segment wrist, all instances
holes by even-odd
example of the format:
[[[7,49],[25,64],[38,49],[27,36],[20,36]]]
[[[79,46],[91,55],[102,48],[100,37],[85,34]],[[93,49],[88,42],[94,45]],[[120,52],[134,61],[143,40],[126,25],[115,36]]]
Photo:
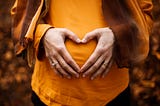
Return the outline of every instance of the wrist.
[[[115,40],[115,36],[111,28],[110,27],[106,27],[107,33],[111,33],[108,35],[112,36],[113,42],[114,44]]]

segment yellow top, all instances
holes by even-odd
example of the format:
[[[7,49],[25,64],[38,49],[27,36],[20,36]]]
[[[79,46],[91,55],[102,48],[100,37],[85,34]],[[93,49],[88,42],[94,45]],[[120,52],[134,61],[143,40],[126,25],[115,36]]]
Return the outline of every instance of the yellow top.
[[[129,80],[128,73],[128,69],[118,69],[115,63],[105,78],[98,78],[92,81],[88,78],[82,78],[76,79],[76,78],[69,80],[70,79],[61,78],[55,74],[53,70],[50,66],[46,57],[44,60],[40,61],[37,59],[35,66],[35,68],[32,79],[32,88],[37,94],[44,103],[48,105],[61,106],[61,105],[82,106],[103,106],[113,99],[121,92],[127,87]],[[35,40],[40,40],[40,39],[48,28],[52,25],[52,26],[60,28],[60,27],[67,28],[75,33],[81,40],[86,33],[91,31],[97,28],[106,27],[107,25],[104,20],[101,7],[101,0],[51,0],[49,12],[48,16],[46,18],[48,24],[44,24],[38,25],[36,32],[36,36],[40,38]],[[67,40],[65,44],[69,52],[78,65],[82,66],[95,49],[97,43],[95,39],[91,41],[86,44],[76,44],[69,40]],[[34,41],[37,42],[39,41]]]
[[[76,34],[81,39],[83,38],[86,33],[91,31],[97,28],[106,27],[106,23],[104,21],[102,12],[101,8],[101,4],[100,0],[80,0],[82,1],[76,0],[66,0],[68,1],[62,0],[51,0],[51,7],[53,8],[50,8],[48,19],[47,19],[49,24],[53,25],[54,27],[67,28]],[[96,46],[96,41],[94,40],[84,45],[79,45],[75,44],[71,41],[68,40],[66,43],[66,46],[68,50],[74,59],[80,66],[84,64],[84,63],[92,53]],[[87,5],[90,4],[90,6]]]

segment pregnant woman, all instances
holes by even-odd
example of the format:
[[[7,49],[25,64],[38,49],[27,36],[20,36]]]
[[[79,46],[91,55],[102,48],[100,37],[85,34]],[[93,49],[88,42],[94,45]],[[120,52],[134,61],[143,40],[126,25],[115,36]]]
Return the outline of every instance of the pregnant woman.
[[[13,19],[13,28],[12,32],[15,43],[16,54],[18,55],[22,54],[27,50],[29,64],[33,60],[32,55],[33,55],[32,50],[34,47],[36,58],[32,80],[32,89],[35,93],[45,105],[54,106],[104,106],[117,96],[128,86],[129,80],[128,68],[143,61],[147,55],[149,47],[148,39],[152,21],[151,22],[150,12],[152,8],[152,4],[150,0],[73,0],[16,0],[11,12]]]

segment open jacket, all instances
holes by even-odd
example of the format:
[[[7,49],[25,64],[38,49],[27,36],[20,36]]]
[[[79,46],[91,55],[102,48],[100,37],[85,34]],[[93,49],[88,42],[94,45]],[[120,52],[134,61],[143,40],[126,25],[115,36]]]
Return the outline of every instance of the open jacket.
[[[116,62],[119,67],[130,67],[131,65],[139,63],[147,57],[149,49],[149,35],[152,25],[151,12],[152,8],[152,4],[151,0],[103,0],[102,5],[102,7],[105,19],[107,23],[112,30],[115,36],[115,49],[114,53]],[[37,24],[39,24],[43,18],[47,13],[49,6],[49,0],[16,0],[14,5],[11,11],[12,19],[12,37],[15,45],[15,49],[16,55],[22,55],[27,52],[28,62],[32,61],[34,54],[32,50],[34,49],[32,44],[34,44],[34,40],[36,39],[35,35],[35,31]]]

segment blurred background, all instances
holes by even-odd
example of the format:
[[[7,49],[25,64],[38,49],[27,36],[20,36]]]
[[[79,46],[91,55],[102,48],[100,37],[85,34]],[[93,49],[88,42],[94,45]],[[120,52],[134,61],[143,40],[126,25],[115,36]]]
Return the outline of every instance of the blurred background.
[[[22,58],[19,58],[15,57],[13,48],[13,44],[11,38],[11,30],[10,9],[13,4],[14,0],[0,0],[0,106],[33,106],[30,99],[31,95],[31,88],[30,83],[31,79],[31,75],[33,71],[32,69],[28,68],[25,62]],[[154,24],[152,32],[150,38],[151,42],[150,43],[150,51],[149,55],[144,64],[141,65],[130,70],[130,74],[131,98],[132,106],[160,106],[160,0],[153,0],[154,7],[152,12],[154,19]]]

